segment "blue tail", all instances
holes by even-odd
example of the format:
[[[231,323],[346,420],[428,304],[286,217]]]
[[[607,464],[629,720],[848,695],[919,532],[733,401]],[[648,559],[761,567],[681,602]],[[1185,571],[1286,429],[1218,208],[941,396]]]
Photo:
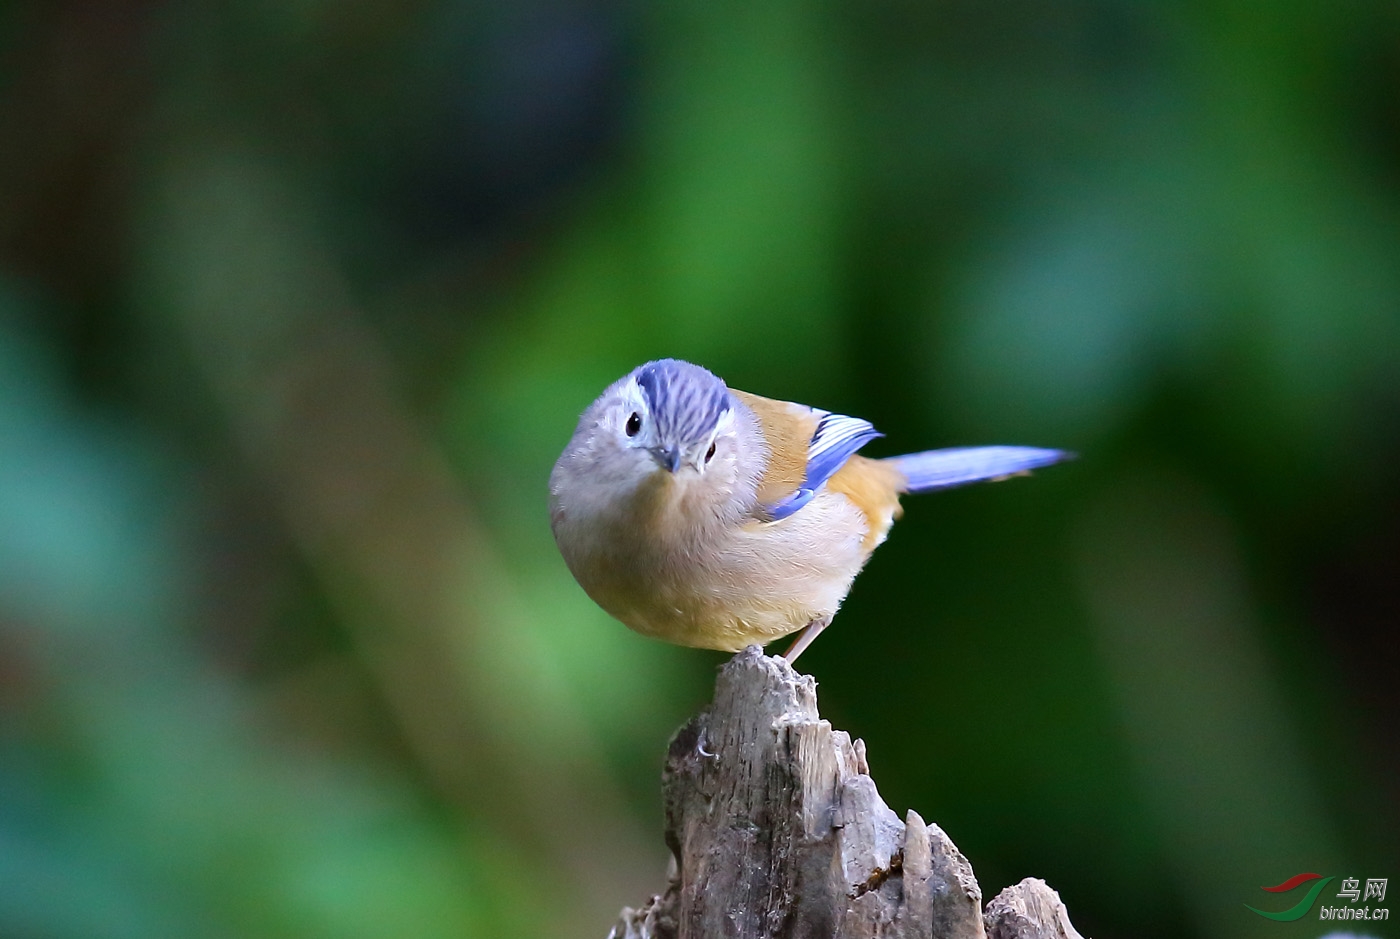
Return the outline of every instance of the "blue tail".
[[[908,492],[920,492],[953,487],[981,481],[1000,479],[1073,458],[1075,454],[1059,450],[1012,446],[988,446],[953,448],[927,451],[888,458],[886,462],[893,464],[908,479]]]

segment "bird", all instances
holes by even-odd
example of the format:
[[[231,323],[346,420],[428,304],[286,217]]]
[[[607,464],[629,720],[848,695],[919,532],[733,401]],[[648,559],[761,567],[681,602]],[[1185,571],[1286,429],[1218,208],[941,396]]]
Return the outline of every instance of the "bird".
[[[603,610],[638,633],[684,646],[733,652],[801,631],[784,656],[791,664],[830,623],[858,574],[901,513],[899,496],[1024,474],[1074,456],[1063,450],[1017,446],[958,447],[873,459],[856,452],[881,434],[867,420],[736,390],[705,368],[676,358],[648,361],[612,384],[585,410],[549,477],[550,526],[566,565],[581,587]]]

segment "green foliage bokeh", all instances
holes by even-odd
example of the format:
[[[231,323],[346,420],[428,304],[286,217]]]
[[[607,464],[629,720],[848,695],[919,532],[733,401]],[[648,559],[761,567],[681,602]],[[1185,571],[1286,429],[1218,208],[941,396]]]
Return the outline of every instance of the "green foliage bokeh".
[[[12,4],[0,14],[0,935],[24,937],[279,936],[603,936],[615,911],[663,885],[658,769],[669,733],[705,702],[720,655],[654,644],[606,618],[572,582],[549,537],[544,484],[579,412],[606,384],[649,357],[699,361],[742,389],[870,418],[885,434],[871,454],[986,442],[1068,447],[1081,459],[1022,480],[914,499],[831,627],[804,657],[832,723],[864,739],[884,799],[939,823],[968,855],[988,895],[1028,875],[1048,879],[1085,935],[1274,936],[1282,928],[1242,908],[1299,870],[1364,878],[1400,875],[1395,627],[1400,593],[1400,17],[1394,4],[896,4],[266,3]]]

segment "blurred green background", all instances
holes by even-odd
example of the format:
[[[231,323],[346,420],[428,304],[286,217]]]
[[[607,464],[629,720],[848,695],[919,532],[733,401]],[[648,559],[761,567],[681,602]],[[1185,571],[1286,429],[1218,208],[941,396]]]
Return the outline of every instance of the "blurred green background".
[[[668,734],[706,701],[720,656],[636,637],[596,609],[570,579],[548,533],[544,483],[579,413],[607,383],[648,358],[672,354],[705,364],[737,387],[869,418],[888,435],[870,454],[985,442],[1069,447],[1082,459],[1017,481],[916,499],[803,665],[820,679],[823,715],[865,741],[885,800],[941,824],[971,859],[987,896],[1029,874],[1049,880],[1086,936],[1318,936],[1321,922],[1269,923],[1243,908],[1286,905],[1258,888],[1297,873],[1400,878],[1400,6],[1386,0],[1294,3],[713,3],[74,0],[0,4],[0,937],[602,937],[620,908],[664,884],[658,774]]]

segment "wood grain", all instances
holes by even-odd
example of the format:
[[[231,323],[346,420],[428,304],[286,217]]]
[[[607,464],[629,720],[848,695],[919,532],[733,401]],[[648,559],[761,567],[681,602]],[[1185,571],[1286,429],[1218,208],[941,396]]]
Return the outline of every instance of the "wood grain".
[[[678,731],[671,743],[663,773],[666,841],[673,855],[667,888],[637,909],[624,908],[608,939],[1079,939],[1057,895],[1042,881],[1029,879],[1002,892],[983,912],[981,893],[970,864],[942,830],[910,810],[902,821],[883,801],[869,772],[863,743],[819,718],[814,680],[752,645],[721,668],[712,705]]]

